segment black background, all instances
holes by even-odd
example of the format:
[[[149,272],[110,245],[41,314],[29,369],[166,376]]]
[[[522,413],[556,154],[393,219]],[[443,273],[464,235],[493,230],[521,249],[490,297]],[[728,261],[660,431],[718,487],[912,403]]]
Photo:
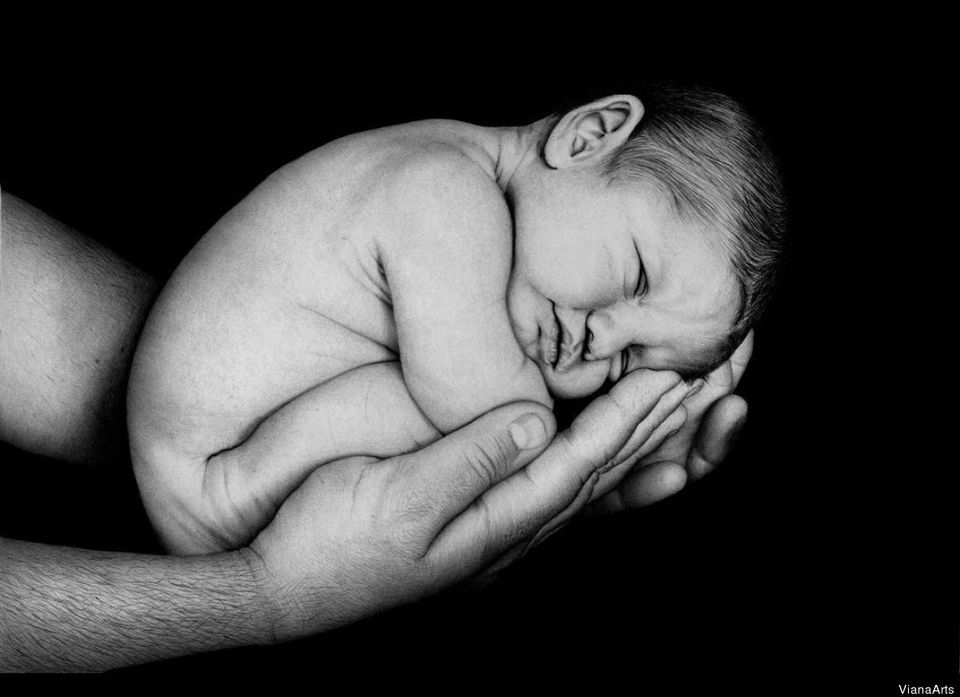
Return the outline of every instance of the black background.
[[[627,78],[693,81],[729,92],[758,117],[784,164],[794,242],[782,287],[757,331],[755,355],[740,387],[752,410],[735,454],[716,473],[663,504],[614,518],[584,521],[567,529],[484,591],[454,593],[307,641],[200,656],[125,671],[133,676],[186,671],[244,675],[251,670],[314,676],[320,690],[327,680],[431,682],[439,666],[476,685],[499,685],[507,674],[531,679],[580,677],[637,690],[652,685],[768,686],[877,680],[883,694],[896,692],[896,683],[955,683],[960,653],[956,604],[941,600],[948,578],[944,503],[917,484],[930,464],[943,464],[913,418],[923,405],[904,403],[905,384],[931,382],[932,377],[893,350],[890,332],[876,332],[875,309],[900,324],[912,308],[889,284],[891,248],[903,237],[892,208],[900,190],[886,185],[875,139],[884,130],[886,154],[903,119],[891,116],[890,101],[922,103],[921,93],[884,48],[870,53],[834,34],[809,35],[801,42],[732,43],[720,38],[653,51],[647,46],[584,48],[565,35],[549,34],[511,54],[500,41],[353,41],[347,46],[255,41],[222,47],[207,36],[142,44],[136,34],[105,47],[81,43],[53,62],[27,61],[7,72],[1,185],[163,278],[205,230],[271,171],[300,154],[345,133],[425,117],[455,118],[487,125],[530,123],[580,91],[622,91]],[[102,472],[73,471],[5,448],[0,454],[13,481],[2,490],[0,535],[90,547],[157,551],[125,462]],[[915,312],[911,332],[923,335],[924,318]]]

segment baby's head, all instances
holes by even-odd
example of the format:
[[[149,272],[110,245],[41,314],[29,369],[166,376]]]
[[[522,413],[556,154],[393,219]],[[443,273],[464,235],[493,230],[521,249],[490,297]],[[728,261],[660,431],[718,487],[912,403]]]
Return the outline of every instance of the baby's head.
[[[539,151],[518,168],[507,189],[514,211],[515,253],[507,301],[514,331],[525,353],[537,362],[552,393],[561,398],[583,397],[636,368],[672,369],[688,379],[706,374],[726,360],[761,313],[771,293],[784,247],[784,200],[778,168],[756,125],[731,98],[712,92],[657,88],[634,95],[619,95],[597,100],[540,123]]]

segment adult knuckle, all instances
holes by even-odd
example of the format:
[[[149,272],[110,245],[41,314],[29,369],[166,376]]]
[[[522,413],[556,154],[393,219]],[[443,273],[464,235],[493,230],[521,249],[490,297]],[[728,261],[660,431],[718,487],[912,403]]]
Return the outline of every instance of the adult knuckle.
[[[633,411],[633,405],[635,401],[635,394],[638,389],[636,385],[633,390],[613,390],[597,399],[597,405],[609,414],[611,411],[615,413],[616,417],[623,418],[630,416]]]
[[[495,438],[479,443],[472,443],[466,447],[463,455],[465,463],[482,483],[489,485],[501,479],[510,456],[509,446],[500,438]]]
[[[394,560],[394,562],[411,563],[421,557],[425,547],[424,518],[418,504],[409,502],[397,506],[387,515],[378,518],[375,527],[375,535],[379,542],[382,558]]]
[[[602,422],[596,423],[588,418],[574,423],[569,429],[558,435],[556,440],[562,444],[563,451],[572,469],[580,471],[585,467],[592,468],[598,467],[609,461],[614,454],[612,445],[597,436],[597,429],[602,426]]]
[[[431,498],[421,495],[416,492],[409,492],[405,495],[397,496],[391,504],[389,517],[394,527],[418,527],[423,525],[424,521],[431,519],[434,512],[435,504]]]
[[[484,497],[480,496],[470,507],[470,509],[477,522],[475,527],[476,531],[477,547],[481,556],[486,556],[494,545],[493,534],[493,524],[492,513]]]
[[[423,537],[421,527],[416,524],[395,524],[389,527],[388,536],[388,543],[394,558],[407,560],[412,563],[421,558],[423,550]]]
[[[685,423],[689,415],[687,407],[680,403],[665,419],[665,429],[669,431],[673,429],[678,428]]]
[[[602,474],[601,470],[594,470],[584,474],[581,478],[580,493],[589,499],[596,487]]]
[[[381,514],[377,517],[380,525],[380,535],[395,543],[393,547],[405,549],[417,549],[428,537],[426,533],[431,522],[435,519],[438,503],[435,497],[426,492],[407,486],[398,486],[392,488],[385,494],[380,506]]]
[[[635,417],[637,412],[645,410],[658,400],[660,396],[681,382],[681,378],[679,374],[673,371],[665,370],[640,369],[631,374],[633,380],[628,383],[622,381],[617,385],[623,385],[622,390],[613,389],[609,394],[613,404],[620,413],[622,418],[628,418]]]
[[[484,515],[483,541],[480,548],[482,558],[498,557],[511,548],[515,546],[529,536],[529,521],[523,520],[493,520],[491,512],[488,508]]]
[[[583,442],[587,436],[590,429],[589,425],[582,420],[572,423],[568,429],[558,434],[554,441],[554,445],[562,449],[562,452],[568,462],[575,462],[581,459],[581,452],[591,453],[592,449],[584,448]]]

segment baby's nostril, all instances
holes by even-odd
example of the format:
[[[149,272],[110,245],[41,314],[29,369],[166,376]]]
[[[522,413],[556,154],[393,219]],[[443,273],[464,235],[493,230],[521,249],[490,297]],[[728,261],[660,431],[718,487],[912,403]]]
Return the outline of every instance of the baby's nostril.
[[[586,328],[586,332],[585,339],[583,343],[582,359],[587,361],[592,351],[591,350],[593,338],[593,332],[588,328]]]

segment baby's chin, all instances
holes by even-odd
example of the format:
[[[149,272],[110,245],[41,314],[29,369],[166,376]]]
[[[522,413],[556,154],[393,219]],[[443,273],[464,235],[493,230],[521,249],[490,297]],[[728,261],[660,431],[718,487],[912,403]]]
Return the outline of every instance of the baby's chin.
[[[582,365],[575,370],[562,373],[558,373],[549,367],[539,366],[547,386],[552,395],[559,399],[571,400],[587,397],[599,391],[606,381],[609,371],[606,361],[590,365]]]

